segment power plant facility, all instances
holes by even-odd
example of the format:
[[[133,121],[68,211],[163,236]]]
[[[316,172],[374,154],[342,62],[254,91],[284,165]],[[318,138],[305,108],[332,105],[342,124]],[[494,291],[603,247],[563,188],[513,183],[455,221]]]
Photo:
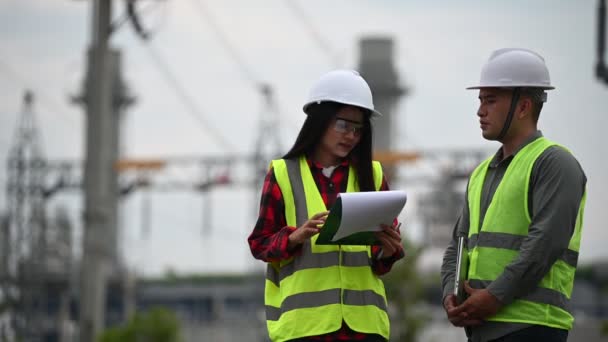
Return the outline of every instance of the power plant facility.
[[[311,83],[332,69],[354,69],[368,82],[379,117],[372,118],[374,160],[379,161],[391,190],[405,190],[408,200],[398,218],[405,258],[395,263],[390,273],[384,276],[392,342],[468,341],[463,328],[453,326],[446,316],[440,270],[464,205],[470,176],[479,164],[496,153],[500,145],[483,139],[476,111],[482,98],[465,87],[478,80],[480,67],[493,49],[519,44],[544,52],[557,91],[551,93],[540,120],[543,134],[570,147],[587,173],[588,193],[580,255],[568,309],[575,318],[569,341],[596,342],[608,338],[608,255],[602,247],[607,241],[602,197],[608,193],[607,167],[600,148],[608,103],[608,72],[606,52],[606,0],[574,4],[544,0],[539,4],[453,4],[433,2],[284,0],[253,2],[241,0],[60,0],[53,3],[13,0],[0,5],[0,30],[4,47],[0,53],[0,183],[3,187],[0,196],[0,342],[218,341],[269,341],[265,301],[266,263],[254,259],[246,241],[257,221],[270,161],[282,158],[292,146],[307,115],[301,110]],[[518,22],[532,22],[535,14],[541,21],[516,27]],[[540,26],[553,33],[536,33]]]

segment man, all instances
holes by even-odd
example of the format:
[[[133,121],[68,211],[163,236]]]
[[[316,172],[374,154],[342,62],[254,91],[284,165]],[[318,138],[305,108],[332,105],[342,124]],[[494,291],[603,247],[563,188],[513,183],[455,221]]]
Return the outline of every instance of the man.
[[[579,250],[586,193],[586,177],[581,167],[569,150],[545,138],[536,126],[546,97],[546,90],[555,89],[550,83],[549,73],[543,58],[535,52],[524,49],[501,49],[494,52],[482,70],[480,84],[467,89],[478,89],[480,104],[477,114],[484,139],[499,141],[502,145],[494,156],[481,163],[471,174],[467,188],[466,203],[455,226],[451,243],[445,251],[442,268],[443,304],[449,320],[454,326],[465,327],[469,341],[535,341],[566,341],[573,322],[573,315],[568,310],[568,304],[572,291]],[[465,288],[468,297],[460,304],[453,293],[457,242],[459,236],[467,237],[469,263]]]

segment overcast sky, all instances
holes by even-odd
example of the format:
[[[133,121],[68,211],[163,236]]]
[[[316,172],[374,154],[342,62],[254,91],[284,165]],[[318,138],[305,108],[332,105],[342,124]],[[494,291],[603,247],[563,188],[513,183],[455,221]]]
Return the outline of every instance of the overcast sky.
[[[230,144],[221,144],[195,120],[159,70],[150,50],[138,39],[129,25],[122,25],[112,37],[112,44],[121,51],[124,79],[138,102],[125,113],[122,145],[127,156],[144,157],[249,153],[258,134],[255,128],[263,102],[251,79],[273,85],[281,111],[281,137],[285,148],[291,144],[304,117],[301,108],[310,86],[320,75],[334,67],[356,67],[359,38],[380,35],[394,38],[396,65],[401,84],[412,89],[397,108],[396,149],[479,148],[494,150],[500,145],[482,140],[476,115],[477,93],[463,89],[477,82],[480,69],[493,49],[505,47],[525,47],[535,50],[545,57],[554,86],[540,119],[540,129],[548,137],[569,147],[580,161],[588,176],[588,195],[581,253],[582,262],[608,258],[608,228],[608,211],[603,208],[608,201],[608,164],[600,146],[605,146],[603,132],[608,123],[608,87],[594,78],[597,0],[482,1],[298,0],[296,8],[280,0],[251,1],[241,0],[141,0],[144,26],[152,28],[152,47],[210,123]],[[34,89],[36,97],[35,109],[45,153],[49,159],[82,159],[84,131],[82,109],[69,103],[68,97],[79,93],[85,67],[85,50],[90,40],[90,2],[69,0],[3,0],[0,4],[0,160],[5,161],[25,88]],[[146,239],[141,238],[141,192],[128,198],[122,207],[122,245],[128,265],[150,275],[170,267],[180,271],[241,271],[262,265],[252,261],[245,241],[254,224],[251,192],[227,188],[213,193],[213,227],[210,236],[201,237],[202,198],[192,193],[152,193],[151,235]],[[81,198],[70,192],[54,199],[52,205],[66,204],[79,228]],[[124,15],[124,1],[114,1],[114,17],[118,23]],[[222,36],[234,49],[231,55],[215,29],[219,27]],[[0,170],[0,184],[5,184],[5,165]],[[243,64],[239,65],[232,56],[238,55]],[[2,193],[0,207],[7,205]],[[319,48],[326,43],[330,51]]]

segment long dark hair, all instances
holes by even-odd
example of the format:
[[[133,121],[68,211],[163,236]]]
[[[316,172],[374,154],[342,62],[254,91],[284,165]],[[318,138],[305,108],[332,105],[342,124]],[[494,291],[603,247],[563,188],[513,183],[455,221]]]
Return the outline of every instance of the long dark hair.
[[[294,144],[291,148],[283,157],[283,159],[295,158],[304,155],[312,155],[319,144],[329,125],[340,109],[346,105],[334,102],[324,102],[317,104],[311,104],[307,111],[308,115],[298,135]],[[373,178],[372,157],[372,131],[370,119],[371,113],[369,110],[361,108],[364,114],[364,124],[360,140],[350,153],[348,157],[355,170],[360,190],[361,191],[374,191],[375,189]]]

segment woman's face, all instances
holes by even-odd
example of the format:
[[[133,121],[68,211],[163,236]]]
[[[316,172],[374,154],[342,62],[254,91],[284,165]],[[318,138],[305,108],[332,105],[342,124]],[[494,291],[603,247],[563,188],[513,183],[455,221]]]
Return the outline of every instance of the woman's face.
[[[323,164],[330,163],[324,166],[336,165],[351,152],[354,147],[359,143],[365,122],[364,121],[364,113],[360,108],[352,106],[343,106],[337,113],[330,123],[323,136],[320,144],[317,149],[317,160]]]

